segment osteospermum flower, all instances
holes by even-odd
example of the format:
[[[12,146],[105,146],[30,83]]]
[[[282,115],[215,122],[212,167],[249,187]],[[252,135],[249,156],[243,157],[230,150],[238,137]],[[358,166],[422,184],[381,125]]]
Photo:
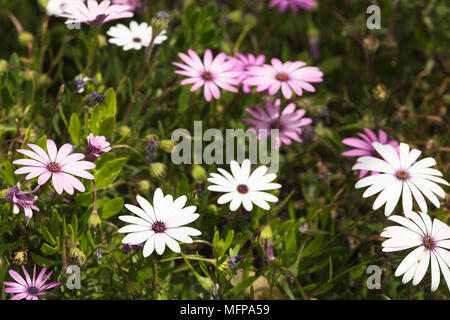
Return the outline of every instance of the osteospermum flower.
[[[104,136],[95,136],[91,133],[90,133],[87,138],[88,142],[88,146],[85,155],[85,159],[88,161],[95,161],[102,154],[111,150],[110,144],[106,139]]]
[[[49,0],[49,2],[47,4],[46,10],[48,15],[51,15],[58,16],[61,14],[63,14],[63,10],[62,7],[67,4],[73,1],[71,0]]]
[[[36,195],[32,198],[25,195],[30,194],[35,192],[39,187],[38,187],[31,191],[25,192],[20,190],[20,185],[19,181],[16,185],[7,190],[5,199],[13,204],[13,210],[14,214],[18,214],[20,209],[23,211],[27,219],[27,223],[31,219],[33,214],[33,210],[40,211],[39,209],[35,204],[37,197]]]
[[[450,252],[445,249],[450,249],[450,227],[436,218],[432,221],[428,215],[421,213],[410,212],[405,213],[406,217],[395,215],[388,218],[402,226],[390,226],[385,228],[380,236],[390,238],[382,243],[383,251],[390,252],[410,249],[415,247],[403,260],[397,268],[395,274],[397,277],[403,275],[402,282],[406,283],[413,279],[413,285],[417,285],[422,280],[428,269],[431,264],[431,291],[435,291],[438,287],[440,282],[440,273],[442,272],[448,287],[450,291]]]
[[[371,129],[364,128],[365,133],[357,133],[358,136],[363,139],[353,138],[346,138],[342,140],[343,145],[344,144],[352,147],[356,149],[348,150],[342,153],[342,155],[351,157],[360,156],[372,156],[380,158],[379,154],[376,151],[372,145],[373,142],[378,142],[382,144],[388,144],[395,148],[398,152],[398,142],[395,140],[388,140],[388,136],[385,131],[381,130],[378,131],[378,137]],[[370,172],[366,170],[360,170],[359,177],[361,178],[367,175]],[[378,174],[378,172],[371,172],[371,174]]]
[[[144,9],[145,7],[145,6],[142,2],[142,0],[112,0],[112,3],[118,5],[127,5],[129,6],[131,11],[136,11],[136,10],[140,11]]]
[[[187,243],[191,243],[194,241],[189,237],[201,235],[201,232],[194,228],[183,226],[194,221],[199,217],[199,214],[195,213],[197,206],[190,206],[183,208],[186,203],[187,197],[183,195],[174,201],[171,195],[164,196],[160,188],[155,191],[153,198],[153,206],[145,199],[138,195],[136,199],[140,207],[128,204],[124,206],[138,216],[119,216],[120,220],[131,224],[118,230],[121,233],[130,233],[123,238],[122,243],[130,245],[137,245],[145,242],[143,253],[144,257],[148,257],[155,249],[159,256],[163,254],[166,245],[174,252],[180,252],[180,247],[177,241]]]
[[[287,99],[291,99],[293,90],[299,97],[303,94],[303,90],[311,92],[316,92],[315,88],[308,82],[322,82],[323,73],[316,67],[304,67],[307,63],[300,61],[292,62],[290,61],[283,63],[278,59],[274,58],[271,61],[271,65],[267,64],[260,66],[250,67],[248,71],[248,78],[243,81],[244,85],[256,86],[258,92],[267,90],[270,95],[274,95],[281,89],[283,96]]]
[[[80,0],[73,0],[61,7],[63,13],[59,14],[59,16],[69,18],[64,24],[83,23],[93,26],[98,26],[112,20],[132,17],[133,13],[128,5],[110,5],[111,1],[103,1],[99,4],[96,0],[88,0],[87,5],[86,5]]]
[[[234,65],[233,69],[240,72],[240,74],[237,78],[240,85],[245,79],[249,78],[247,72],[250,67],[257,66],[262,66],[265,61],[265,56],[261,54],[256,57],[252,54],[245,55],[241,53],[237,52],[236,54],[237,58],[233,57],[229,57],[229,60],[233,61]],[[251,90],[251,86],[243,84],[242,88],[245,93],[249,93]]]
[[[4,292],[7,293],[17,293],[10,300],[20,300],[25,298],[28,300],[38,300],[38,296],[50,295],[54,295],[45,291],[60,285],[60,282],[52,282],[46,283],[52,274],[52,271],[45,275],[46,269],[44,266],[36,279],[36,265],[34,265],[33,278],[30,278],[30,276],[24,267],[22,265],[22,269],[25,276],[25,279],[19,274],[13,270],[9,270],[9,275],[17,282],[5,282],[3,283],[5,287]]]
[[[22,165],[26,165],[16,170],[14,174],[28,174],[25,179],[28,180],[38,177],[38,184],[43,186],[51,177],[54,188],[59,195],[65,190],[68,194],[73,194],[74,188],[79,191],[84,192],[86,187],[74,176],[78,176],[87,179],[94,179],[94,176],[85,170],[93,169],[96,166],[90,161],[79,161],[84,158],[84,154],[78,153],[72,153],[73,148],[71,144],[65,144],[58,150],[56,144],[48,138],[47,143],[47,152],[37,145],[31,144],[26,145],[34,151],[19,149],[16,151],[23,154],[33,159],[21,159],[13,161],[13,164]]]
[[[303,109],[296,110],[296,107],[294,103],[289,104],[280,112],[281,99],[277,99],[273,106],[270,100],[266,97],[266,108],[267,112],[258,105],[254,104],[256,111],[248,108],[244,109],[256,119],[244,119],[242,120],[253,125],[250,129],[258,131],[258,140],[271,134],[274,129],[279,130],[279,134],[276,138],[275,145],[274,147],[277,148],[283,143],[287,145],[291,145],[291,139],[299,142],[303,142],[299,135],[302,131],[301,127],[305,126],[313,122],[311,118],[303,118],[306,111]],[[265,131],[260,131],[262,129]]]
[[[288,7],[289,7],[296,13],[298,13],[298,9],[301,8],[305,10],[309,11],[317,5],[317,4],[316,0],[271,0],[270,4],[269,2],[269,7],[273,7],[278,6],[280,12],[285,12]]]
[[[227,55],[221,51],[214,59],[211,50],[207,49],[204,53],[203,62],[194,50],[188,50],[188,55],[182,53],[178,53],[179,56],[186,64],[175,62],[171,62],[176,66],[183,70],[176,70],[175,73],[189,77],[179,83],[182,85],[193,84],[191,88],[191,93],[204,86],[204,96],[207,101],[211,101],[211,98],[219,99],[221,94],[219,88],[233,92],[238,92],[238,89],[233,85],[238,85],[240,81],[236,78],[241,74],[239,71],[233,70],[234,61],[227,60]]]
[[[251,211],[253,207],[253,203],[262,209],[269,210],[271,206],[266,202],[277,202],[278,198],[271,194],[263,191],[271,190],[281,188],[281,185],[277,183],[271,183],[276,177],[275,173],[266,174],[268,168],[265,166],[261,166],[256,169],[250,174],[250,166],[251,164],[249,159],[245,159],[240,167],[237,161],[230,161],[231,174],[224,169],[218,168],[218,171],[222,174],[211,173],[211,177],[206,179],[214,185],[208,186],[208,190],[216,192],[224,192],[225,194],[218,198],[218,204],[222,204],[230,202],[230,210],[234,211],[238,209],[242,204],[247,211]]]
[[[401,197],[402,197],[403,212],[408,212],[412,211],[413,201],[413,196],[423,213],[427,213],[427,205],[423,195],[431,201],[437,207],[441,207],[437,196],[445,198],[445,192],[437,183],[449,185],[447,181],[439,177],[443,174],[439,171],[430,167],[437,163],[433,158],[429,157],[416,162],[422,151],[415,149],[410,150],[409,146],[405,143],[401,143],[399,149],[399,153],[390,145],[383,145],[375,141],[372,145],[381,157],[381,159],[370,156],[364,156],[357,159],[358,163],[353,166],[353,169],[373,171],[380,172],[380,174],[368,176],[360,180],[356,183],[355,188],[361,188],[370,186],[363,194],[364,199],[380,192],[373,205],[373,209],[376,210],[385,204],[385,215],[388,216],[392,213]]]
[[[139,24],[135,21],[132,21],[129,28],[122,24],[119,24],[110,28],[106,33],[111,37],[108,41],[112,43],[122,47],[126,51],[132,49],[139,50],[143,47],[148,47],[152,41],[153,36],[153,32],[152,27],[145,22]],[[163,30],[160,34],[155,37],[152,44],[160,44],[167,39],[166,30]]]

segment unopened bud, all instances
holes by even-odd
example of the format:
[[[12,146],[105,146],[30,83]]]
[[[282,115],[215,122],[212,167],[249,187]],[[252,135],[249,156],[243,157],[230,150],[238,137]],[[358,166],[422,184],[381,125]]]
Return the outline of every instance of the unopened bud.
[[[33,34],[29,33],[31,32],[24,31],[19,34],[19,43],[23,46],[27,46],[32,45],[34,38]]]
[[[191,173],[192,176],[198,183],[204,181],[206,178],[206,174],[205,169],[201,166],[197,164],[194,164]]]
[[[149,167],[150,169],[150,173],[151,177],[158,179],[160,179],[165,174],[166,170],[167,167],[162,163],[158,162],[154,163],[150,163]]]
[[[88,221],[88,225],[89,229],[95,229],[101,225],[101,219],[97,212],[95,211],[93,211],[89,217]]]

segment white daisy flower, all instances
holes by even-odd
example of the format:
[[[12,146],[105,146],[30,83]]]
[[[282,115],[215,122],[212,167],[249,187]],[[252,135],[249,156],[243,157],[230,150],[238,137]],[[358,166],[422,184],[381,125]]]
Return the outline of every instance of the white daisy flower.
[[[159,256],[163,254],[166,245],[174,252],[180,252],[180,247],[177,241],[188,243],[194,242],[189,236],[197,236],[202,234],[197,229],[183,226],[196,220],[200,214],[195,213],[197,206],[190,206],[183,208],[186,203],[187,197],[183,195],[174,201],[171,195],[164,196],[160,188],[157,188],[154,194],[153,201],[153,206],[145,199],[138,195],[136,199],[140,207],[128,204],[124,205],[127,209],[139,217],[129,215],[119,216],[119,219],[130,224],[118,230],[119,233],[130,233],[121,240],[123,244],[137,245],[145,242],[143,253],[144,257],[148,257],[155,249]]]
[[[386,227],[381,234],[382,237],[390,238],[382,243],[383,251],[390,252],[408,249],[417,247],[405,257],[396,270],[395,275],[396,277],[403,275],[402,282],[406,283],[413,279],[413,285],[417,285],[423,278],[431,261],[431,290],[434,291],[438,288],[440,280],[440,272],[441,270],[450,291],[450,251],[445,249],[450,249],[450,227],[439,220],[435,218],[433,222],[429,216],[423,213],[418,214],[412,211],[408,213],[404,213],[406,217],[395,215],[387,218],[403,226],[394,226]]]
[[[62,6],[68,4],[74,0],[49,0],[49,1],[47,4],[46,10],[48,15],[58,16],[64,13],[63,9],[62,11]],[[84,2],[84,1],[85,0],[81,1]]]
[[[116,26],[110,27],[107,33],[110,37],[108,41],[112,43],[122,47],[126,51],[132,49],[139,50],[143,47],[148,47],[152,40],[153,34],[152,27],[145,22],[139,24],[135,21],[132,21],[129,28],[122,24],[117,24]],[[167,39],[166,30],[164,30],[153,39],[153,44],[160,44]]]
[[[407,144],[401,142],[398,153],[391,145],[385,145],[375,142],[372,145],[381,157],[379,158],[368,156],[364,156],[357,159],[358,163],[353,166],[352,170],[365,170],[379,172],[381,173],[363,178],[356,183],[355,188],[357,189],[370,186],[363,194],[364,199],[380,192],[373,205],[373,209],[376,210],[385,204],[385,215],[388,216],[393,212],[401,195],[402,199],[403,212],[408,212],[412,211],[414,197],[421,211],[427,214],[427,205],[423,195],[431,201],[436,207],[440,208],[440,203],[436,195],[442,198],[445,198],[445,192],[437,183],[448,185],[450,183],[439,177],[443,174],[439,171],[430,167],[435,165],[436,161],[433,158],[429,157],[416,162],[422,152],[416,149],[410,149]]]
[[[259,166],[250,176],[250,160],[245,159],[240,167],[238,163],[234,160],[230,162],[230,166],[232,174],[220,168],[217,170],[222,174],[211,173],[211,177],[207,180],[215,185],[208,186],[208,190],[216,192],[226,192],[218,200],[218,204],[222,204],[230,202],[230,210],[234,211],[238,209],[242,203],[244,207],[247,211],[251,211],[253,207],[253,203],[265,210],[270,210],[270,205],[266,202],[277,202],[278,198],[271,194],[263,191],[281,188],[281,185],[277,183],[271,183],[276,177],[275,173],[266,174],[268,168],[265,166]]]

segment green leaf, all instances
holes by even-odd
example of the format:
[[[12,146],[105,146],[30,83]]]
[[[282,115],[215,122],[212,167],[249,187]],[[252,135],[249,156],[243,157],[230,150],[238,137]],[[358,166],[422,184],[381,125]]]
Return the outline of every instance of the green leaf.
[[[41,246],[41,250],[46,256],[55,254],[59,253],[59,250],[56,248],[51,246],[46,243],[45,243]]]
[[[106,107],[105,111],[104,116],[111,116],[115,117],[116,113],[116,94],[113,88],[109,88],[105,93],[105,103]]]
[[[99,135],[102,135],[108,137],[112,135],[115,129],[115,127],[116,121],[114,116],[109,116],[101,121],[99,132]]]
[[[229,294],[233,295],[237,295],[239,294],[249,286],[256,280],[256,276],[252,276],[245,279],[233,288],[228,291]]]
[[[31,255],[33,260],[37,265],[47,267],[53,266],[58,264],[59,262],[48,259],[33,253]]]
[[[109,200],[105,203],[100,211],[100,215],[102,219],[107,219],[114,216],[119,213],[121,209],[122,209],[124,204],[124,200],[120,197],[116,197],[116,198]]]
[[[69,133],[74,144],[78,146],[80,142],[80,134],[81,132],[80,127],[81,129],[80,121],[78,117],[74,112],[71,116],[70,120],[69,129]]]
[[[121,170],[125,164],[128,158],[117,158],[119,159],[112,160],[105,163],[100,170],[96,171],[95,175],[95,179],[97,190],[100,190],[105,188],[115,181]]]

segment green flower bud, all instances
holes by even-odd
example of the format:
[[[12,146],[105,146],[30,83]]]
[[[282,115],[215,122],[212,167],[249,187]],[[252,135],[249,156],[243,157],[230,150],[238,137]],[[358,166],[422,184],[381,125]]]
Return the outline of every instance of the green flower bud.
[[[378,50],[379,44],[379,40],[373,36],[369,36],[365,38],[364,37],[363,44],[364,49],[372,53],[373,53]]]
[[[158,162],[155,163],[152,163],[149,165],[151,178],[152,177],[158,179],[160,179],[165,174],[166,170],[167,167],[162,163]]]
[[[206,291],[211,292],[214,286],[214,284],[212,280],[206,277],[198,276],[197,279],[202,287],[202,289],[203,287]]]
[[[129,127],[125,126],[120,126],[117,130],[118,132],[122,137],[127,136],[130,134],[131,130]]]
[[[218,209],[216,205],[212,204],[211,204],[207,206],[206,210],[208,214],[212,214],[217,215],[218,211]]]
[[[197,183],[204,182],[202,181],[206,180],[206,174],[205,169],[201,166],[197,164],[194,164],[191,173],[192,177],[196,180]]]
[[[140,298],[142,294],[142,290],[139,284],[134,282],[129,282],[127,285],[127,294],[131,297],[135,299],[139,299]]]
[[[146,180],[141,180],[137,182],[139,192],[145,193],[145,192],[149,191],[150,187],[151,186],[150,181]]]
[[[74,261],[75,262],[81,266],[85,263],[87,259],[86,256],[79,248],[75,247],[71,247],[70,250],[70,254],[72,258]]]
[[[387,97],[388,93],[388,91],[386,87],[382,84],[380,84],[376,86],[377,87],[373,89],[373,94],[376,100],[383,101],[385,101]]]
[[[25,46],[27,46],[32,45],[34,38],[33,34],[32,34],[29,32],[24,31],[19,34],[19,41],[20,45]]]
[[[260,238],[262,240],[271,240],[273,238],[273,234],[270,226],[269,225],[265,225],[262,229],[261,231]]]
[[[163,140],[159,141],[159,147],[165,151],[165,152],[170,153],[171,153],[176,144],[176,142],[171,140]]]
[[[156,36],[157,35],[162,31],[167,29],[169,24],[169,14],[164,11],[160,11],[156,13],[155,17],[151,20],[151,24],[154,31],[154,35]]]
[[[6,194],[8,190],[9,189],[2,189],[4,190],[0,190],[0,199],[4,199],[6,198]]]
[[[2,59],[0,61],[0,73],[2,73],[7,70],[8,66],[8,62],[6,60]]]
[[[93,211],[89,217],[88,222],[88,228],[91,229],[95,229],[101,225],[101,219],[97,212],[95,210],[95,212]]]

